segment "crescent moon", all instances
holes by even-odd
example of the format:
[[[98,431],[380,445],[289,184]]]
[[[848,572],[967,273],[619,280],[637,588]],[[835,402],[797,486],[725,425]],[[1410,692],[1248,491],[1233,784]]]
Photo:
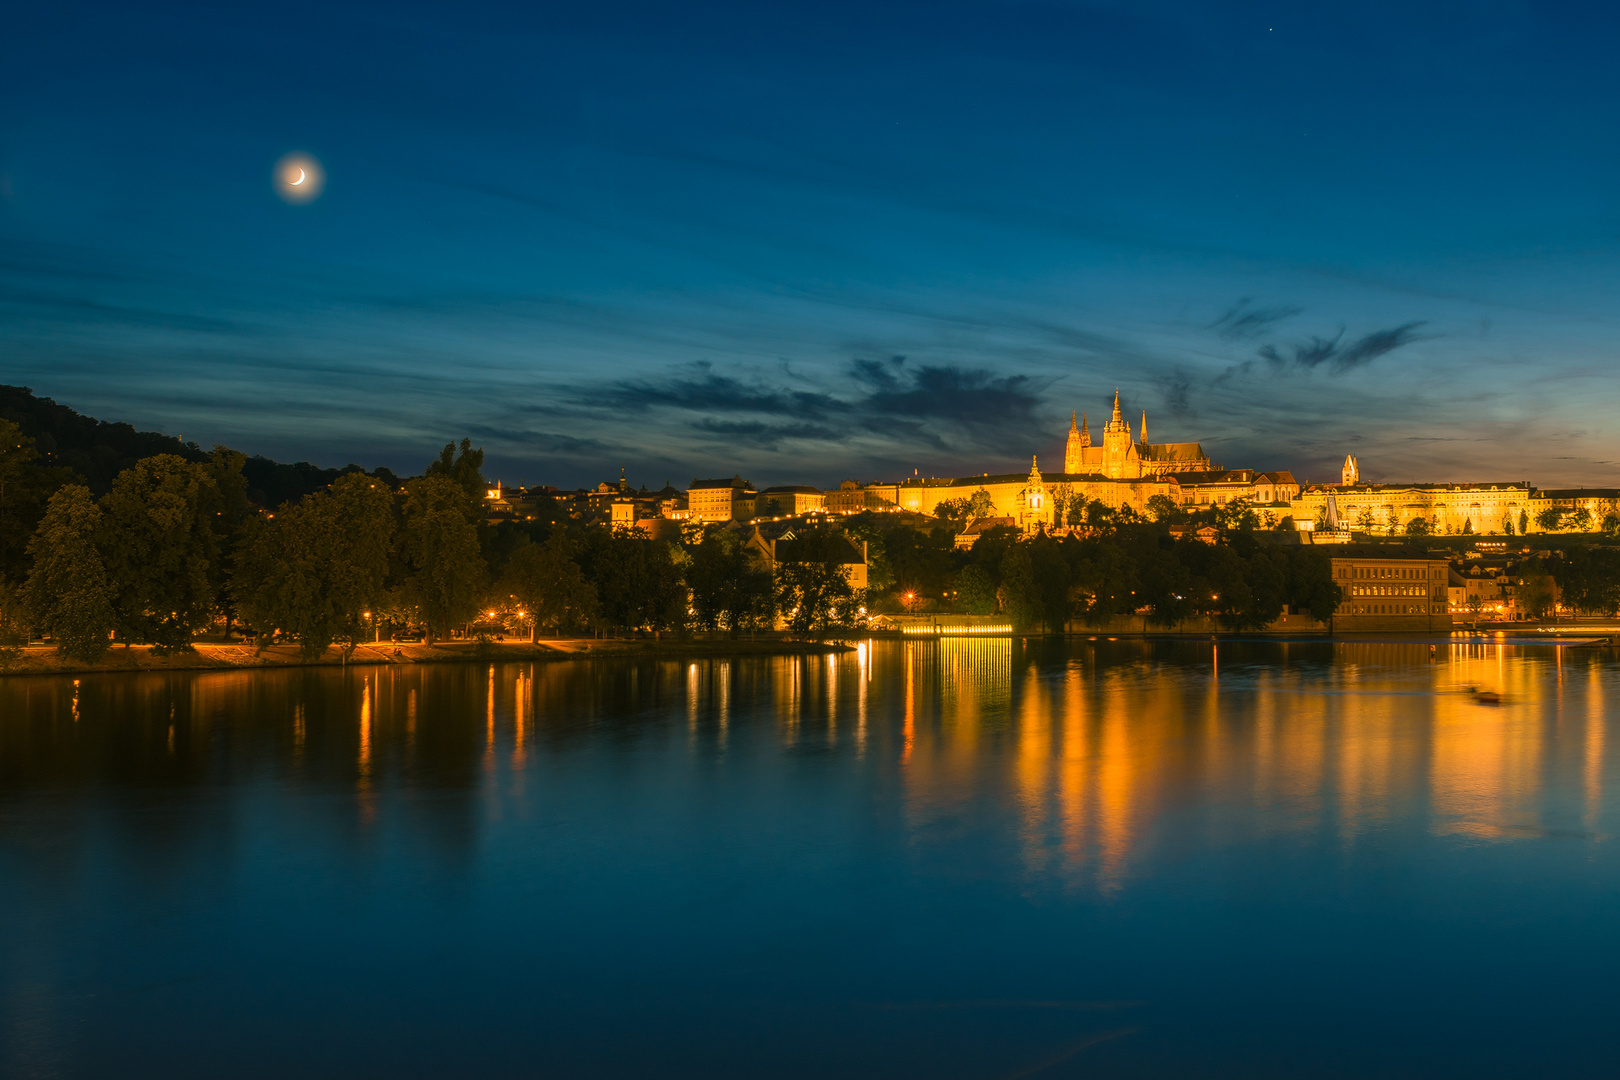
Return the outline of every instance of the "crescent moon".
[[[299,176],[297,180],[291,182],[293,187],[300,185],[305,182],[306,176],[305,171],[301,167],[299,170]]]

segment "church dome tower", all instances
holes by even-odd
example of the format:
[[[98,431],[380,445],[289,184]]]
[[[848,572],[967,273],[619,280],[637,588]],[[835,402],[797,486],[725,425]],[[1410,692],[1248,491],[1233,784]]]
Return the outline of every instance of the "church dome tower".
[[[1357,460],[1354,456],[1347,455],[1342,470],[1342,484],[1347,485],[1353,485],[1359,483],[1359,472]]]

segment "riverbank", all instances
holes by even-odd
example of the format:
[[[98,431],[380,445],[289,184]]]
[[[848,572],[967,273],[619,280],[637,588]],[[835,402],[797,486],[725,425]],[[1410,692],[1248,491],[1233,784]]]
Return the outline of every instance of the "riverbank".
[[[760,656],[829,655],[853,650],[852,645],[783,639],[746,640],[716,639],[548,639],[535,644],[515,642],[480,643],[453,641],[431,645],[383,643],[358,646],[347,659],[335,646],[318,659],[304,659],[294,645],[272,646],[257,652],[251,644],[197,642],[193,651],[157,655],[149,646],[114,647],[99,663],[88,665],[61,658],[51,646],[32,646],[0,671],[0,676],[82,674],[105,672],[214,670],[474,662],[548,662],[587,659],[685,659]]]

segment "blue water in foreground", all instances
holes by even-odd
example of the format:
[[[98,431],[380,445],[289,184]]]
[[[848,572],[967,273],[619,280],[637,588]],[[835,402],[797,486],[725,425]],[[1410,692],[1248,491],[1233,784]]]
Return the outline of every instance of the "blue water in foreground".
[[[1613,1077],[1620,1064],[1620,669],[1612,654],[1571,648],[1427,645],[1078,641],[1050,644],[1004,640],[879,643],[837,658],[511,665],[0,679],[0,1074],[10,1077],[1155,1077]],[[1501,707],[1475,704],[1467,685],[1501,691]]]

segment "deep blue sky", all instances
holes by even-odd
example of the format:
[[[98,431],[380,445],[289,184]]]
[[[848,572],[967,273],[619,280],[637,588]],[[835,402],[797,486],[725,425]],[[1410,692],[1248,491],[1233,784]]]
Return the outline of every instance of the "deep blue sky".
[[[438,444],[469,433],[488,449],[491,476],[572,485],[629,472],[652,486],[739,471],[759,484],[1026,469],[1031,452],[1057,468],[1071,407],[1100,418],[1116,384],[1155,440],[1198,440],[1227,466],[1284,467],[1324,480],[1354,451],[1371,477],[1620,485],[1620,63],[1620,18],[1601,5],[1118,3],[521,5],[52,3],[8,3],[0,46],[0,377],[94,414],[278,457],[418,469]],[[315,154],[328,173],[321,199],[294,207],[275,198],[271,166],[289,150]]]

